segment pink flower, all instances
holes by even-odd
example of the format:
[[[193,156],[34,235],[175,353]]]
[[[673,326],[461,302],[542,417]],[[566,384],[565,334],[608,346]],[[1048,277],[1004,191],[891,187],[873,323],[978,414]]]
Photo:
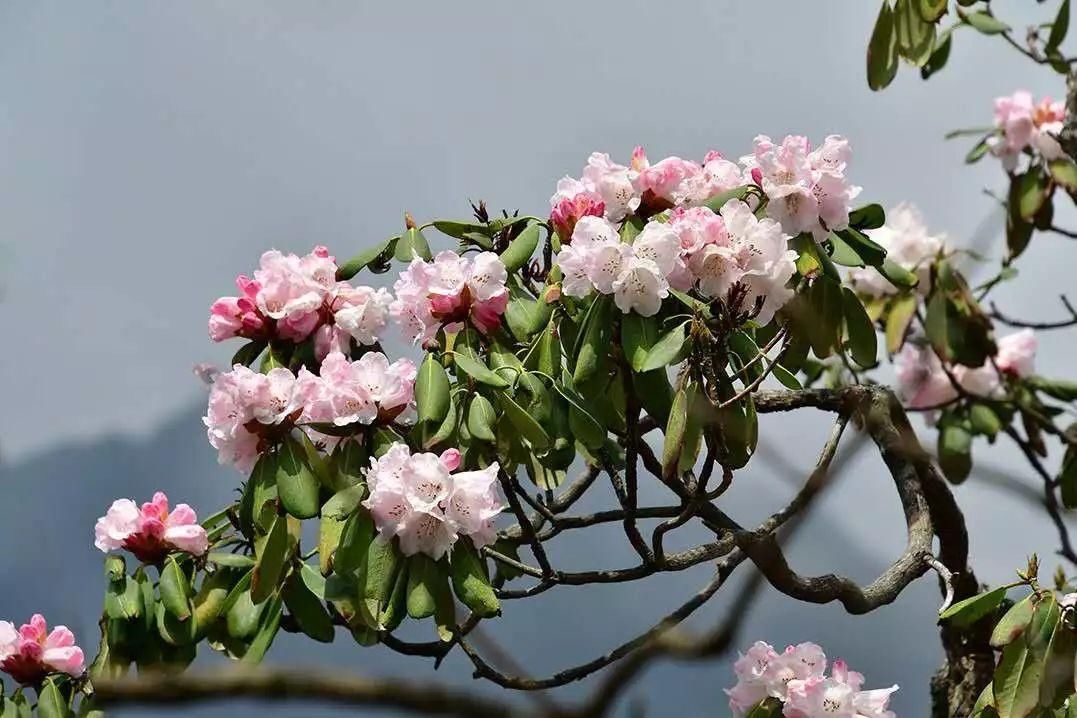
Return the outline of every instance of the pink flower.
[[[908,203],[902,203],[886,212],[886,225],[867,232],[871,239],[887,250],[887,258],[908,270],[916,273],[919,279],[918,292],[926,295],[931,289],[930,272],[933,261],[945,247],[945,235],[929,235],[923,216],[916,207]],[[866,267],[850,271],[850,278],[855,288],[860,292],[874,296],[894,294],[898,290],[874,268]]]
[[[407,413],[413,412],[413,390],[417,369],[409,359],[400,359],[391,364],[381,352],[368,352],[356,361],[350,361],[341,352],[332,352],[326,356],[321,366],[320,375],[315,375],[304,368],[299,372],[293,404],[302,407],[300,422],[329,423],[342,426],[357,422],[369,425],[379,420],[386,423],[397,419],[408,420]]]
[[[585,216],[605,216],[605,202],[591,184],[565,176],[558,183],[556,191],[550,200],[551,210],[550,221],[562,242],[569,242],[578,221]]]
[[[219,374],[211,387],[206,415],[203,419],[211,445],[218,450],[218,459],[221,464],[233,465],[242,472],[250,472],[262,447],[259,426],[273,426],[281,424],[300,408],[296,403],[296,378],[289,370],[277,367],[265,375],[255,372],[245,366],[236,364],[231,371]]]
[[[251,280],[243,275],[239,275],[235,282],[241,294],[237,297],[222,297],[212,304],[209,322],[209,333],[211,340],[217,342],[238,336],[248,338],[259,337],[263,332],[265,321],[257,305],[257,294],[260,288],[257,282]]]
[[[456,472],[461,458],[457,450],[449,449],[440,456],[430,453],[412,453],[405,444],[395,443],[379,458],[372,458],[366,477],[370,494],[363,504],[370,511],[382,540],[399,537],[401,550],[407,555],[423,553],[437,560],[450,550],[460,536],[469,536],[477,548],[493,540],[495,533],[493,521],[502,508],[497,489],[498,464],[492,464],[482,471]]]
[[[508,303],[507,270],[499,257],[491,252],[481,252],[473,258],[460,256],[453,252],[445,251],[439,253],[430,264],[416,257],[393,286],[397,296],[390,306],[390,314],[405,333],[416,343],[429,344],[443,325],[447,332],[459,331],[468,319],[483,333],[491,332],[499,325]]]
[[[634,173],[624,166],[612,162],[609,155],[605,153],[594,152],[589,156],[587,164],[583,171],[583,182],[601,197],[606,218],[614,222],[619,222],[638,208],[640,201],[633,184]]]
[[[992,152],[1001,159],[1006,170],[1011,172],[1016,168],[1017,158],[1026,149],[1033,149],[1048,160],[1057,159],[1064,155],[1056,137],[1062,129],[1066,114],[1064,104],[1046,97],[1038,104],[1034,104],[1031,93],[1021,89],[1012,95],[995,98],[995,124],[1001,134],[988,139]]]
[[[57,626],[49,633],[45,619],[39,614],[34,614],[28,623],[21,626],[16,630],[12,623],[0,620],[0,669],[9,674],[16,682],[26,685],[38,685],[49,673],[65,673],[75,677],[81,676],[85,671],[83,651],[75,644],[74,634],[64,626]]]
[[[899,394],[907,407],[913,409],[923,409],[944,404],[957,398],[957,392],[931,347],[917,345],[912,342],[907,342],[894,359]]]
[[[698,189],[705,181],[703,169],[698,163],[672,156],[663,159],[652,165],[647,162],[647,167],[639,172],[634,181],[635,190],[641,195],[643,204],[656,211],[660,211],[686,202],[702,192]],[[646,156],[642,155],[643,161],[646,162]]]
[[[186,504],[178,504],[170,513],[167,497],[163,492],[156,492],[152,501],[142,504],[141,509],[130,499],[115,500],[104,517],[98,519],[95,528],[95,546],[103,552],[121,549],[128,550],[144,563],[157,563],[171,551],[180,551],[201,557],[208,549],[208,539],[205,529],[198,523],[196,513]]]
[[[1032,329],[1025,329],[1000,338],[997,342],[998,352],[995,358],[995,363],[1001,372],[1021,378],[1031,375],[1034,371],[1034,364],[1038,341]]]
[[[768,136],[760,135],[755,138],[753,154],[742,158],[741,163],[747,172],[761,187],[770,201],[767,207],[767,214],[780,222],[785,232],[793,235],[810,231],[820,242],[830,230],[839,230],[847,227],[850,204],[860,193],[861,188],[848,182],[845,173],[851,154],[846,138],[836,135],[828,136],[821,147],[813,151],[807,138],[802,136],[787,136],[780,145],[774,144]]]
[[[336,291],[336,295],[332,302],[332,306],[335,326],[352,337],[361,345],[373,345],[379,341],[388,323],[390,306],[393,299],[392,295],[384,288],[374,289],[367,286],[353,287],[341,282]]]

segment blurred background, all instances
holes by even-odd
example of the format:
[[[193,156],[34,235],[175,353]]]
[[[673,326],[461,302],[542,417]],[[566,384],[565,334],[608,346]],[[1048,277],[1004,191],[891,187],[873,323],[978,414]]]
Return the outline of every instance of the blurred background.
[[[850,174],[866,201],[919,204],[932,228],[998,257],[1003,219],[982,188],[1003,186],[997,161],[964,166],[967,141],[944,142],[948,129],[991,124],[993,97],[1024,87],[1039,95],[1065,93],[1058,76],[1023,59],[998,40],[959,31],[948,68],[926,84],[907,66],[887,92],[871,94],[864,78],[864,51],[879,4],[862,0],[650,3],[638,2],[291,2],[76,3],[23,0],[0,3],[0,508],[0,617],[22,623],[35,610],[71,627],[92,656],[104,584],[91,526],[116,496],[145,500],[158,488],[207,515],[231,498],[242,477],[217,465],[201,424],[207,390],[191,371],[201,361],[225,366],[238,344],[212,345],[205,336],[208,307],[270,247],[302,253],[321,243],[341,258],[401,230],[405,209],[419,220],[467,217],[469,199],[542,215],[559,176],[579,173],[589,151],[600,149],[625,163],[637,143],[651,155],[700,158],[711,147],[738,158],[758,133],[846,134],[855,150]],[[893,706],[900,716],[926,715],[928,679],[942,659],[934,619],[940,595],[930,575],[910,587],[896,603],[866,616],[848,617],[840,607],[798,604],[764,589],[739,635],[739,645],[814,640],[867,675],[870,686],[901,684]],[[565,587],[508,606],[486,634],[535,677],[593,658],[637,633],[687,598],[711,573],[703,567],[626,586]],[[794,540],[790,558],[802,573],[837,571],[869,581],[904,549],[904,526],[890,479],[877,455],[858,454]],[[975,568],[985,582],[1005,581],[1034,549],[1051,572],[1056,536],[1034,497],[1036,478],[1013,450],[977,441],[978,473],[956,490],[969,522]],[[722,500],[724,508],[749,525],[778,508],[811,467],[830,425],[823,415],[765,416],[761,452]],[[342,632],[330,647],[283,634],[269,655],[272,662],[474,685],[467,660],[456,651],[435,674],[430,661],[357,646]],[[620,707],[641,706],[651,715],[726,715],[724,688],[732,683],[732,655],[707,664],[660,663],[645,674]],[[1077,243],[1039,234],[1019,263],[1021,276],[998,291],[1001,309],[1024,318],[1059,319],[1058,293],[1074,286]],[[635,556],[615,526],[553,543],[553,559],[567,569],[632,564]],[[1073,376],[1072,336],[1041,336],[1040,373]],[[996,2],[996,11],[1019,28],[1053,11],[1028,2]],[[702,609],[689,625],[699,629],[720,620],[731,591]],[[1032,487],[1032,498],[998,490],[999,476]],[[236,705],[173,710],[175,715],[227,715]],[[591,685],[584,682],[553,692],[559,701],[582,697]],[[610,504],[613,494],[600,485],[583,508]],[[295,715],[296,706],[267,705],[263,715]],[[642,501],[665,498],[656,486],[643,486]],[[430,639],[427,623],[405,635]],[[677,547],[699,535],[675,533]],[[1055,223],[1075,225],[1069,209]],[[310,716],[338,712],[314,706]]]

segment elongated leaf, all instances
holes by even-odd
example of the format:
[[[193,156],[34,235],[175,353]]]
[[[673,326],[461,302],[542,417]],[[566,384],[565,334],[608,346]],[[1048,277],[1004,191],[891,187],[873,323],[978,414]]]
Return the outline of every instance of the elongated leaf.
[[[386,540],[376,536],[368,545],[365,569],[365,574],[362,578],[362,594],[364,599],[373,608],[373,612],[380,615],[386,608],[393,592],[397,574],[401,572],[405,563],[395,542],[391,540]]]
[[[285,583],[281,593],[284,603],[300,628],[306,635],[317,641],[325,643],[333,642],[334,630],[332,620],[322,602],[310,589],[302,579],[298,573],[293,572]]]
[[[994,438],[1002,428],[1002,423],[998,415],[990,405],[979,403],[973,403],[969,409],[969,413],[970,427],[975,434],[988,436]]]
[[[576,352],[576,359],[573,378],[576,385],[581,385],[598,373],[600,367],[606,360],[610,349],[612,337],[612,295],[598,295],[588,311],[581,329],[579,347]]]
[[[888,258],[879,265],[879,272],[892,284],[898,288],[911,288],[916,287],[919,282],[918,276]]]
[[[322,508],[321,513],[323,518],[344,519],[353,512],[366,495],[366,485],[354,485],[339,491],[326,501]]]
[[[276,479],[278,495],[282,506],[291,515],[301,520],[318,515],[320,482],[310,467],[305,449],[293,436],[287,436],[277,451],[277,468]]]
[[[437,589],[435,585],[438,581],[444,581],[445,577],[440,571],[436,562],[424,554],[419,553],[408,558],[408,575],[407,612],[410,617],[417,619],[422,619],[434,615],[436,609],[435,596]]]
[[[37,708],[40,718],[66,718],[74,716],[56,682],[56,678],[47,678],[39,692]]]
[[[886,260],[886,250],[864,233],[853,227],[850,227],[835,233],[850,246],[855,253],[869,266],[880,267],[884,265]],[[869,220],[877,221],[879,217],[868,217]]]
[[[934,23],[947,13],[947,0],[915,0],[919,12],[923,20],[927,22]]]
[[[928,79],[934,74],[940,71],[946,64],[949,58],[952,47],[952,33],[950,27],[936,38],[935,48],[928,60],[921,68],[921,76],[924,80]],[[931,0],[920,0],[923,1],[933,1]]]
[[[394,255],[397,260],[403,262],[411,262],[416,257],[429,262],[432,258],[428,242],[417,228],[409,228],[398,240],[394,249]]]
[[[894,16],[889,0],[883,0],[869,43],[867,51],[867,76],[869,88],[874,91],[881,90],[890,84],[896,75],[898,65],[896,35],[894,28]]]
[[[638,371],[647,372],[659,369],[683,360],[690,347],[687,334],[688,323],[686,322],[675,327],[658,339],[647,353],[646,358]]]
[[[1072,508],[1077,507],[1077,448],[1071,445],[1067,450],[1064,456],[1058,479],[1062,501],[1066,508]]]
[[[408,581],[409,575],[407,562],[401,560],[398,564],[398,568],[392,578],[390,589],[378,617],[378,621],[381,627],[387,631],[395,630],[407,615],[406,602]]]
[[[1042,171],[1036,167],[1021,175],[1017,176],[1014,180],[1017,184],[1017,195],[1020,218],[1026,221],[1032,221],[1039,212],[1047,198],[1047,192],[1046,179]]]
[[[423,422],[440,423],[448,413],[450,388],[448,376],[443,366],[432,354],[428,353],[420,366],[416,379],[414,389],[419,421]]]
[[[960,627],[967,626],[972,624],[996,610],[1005,597],[1006,587],[1002,586],[968,598],[953,604],[939,615],[940,620],[947,620]]]
[[[668,479],[676,475],[685,446],[688,430],[689,411],[695,400],[695,395],[698,390],[693,383],[689,382],[675,392],[665,432],[662,456],[663,475]]]
[[[462,352],[454,352],[453,359],[455,366],[465,374],[480,383],[497,388],[506,388],[510,385],[506,380],[490,369],[480,360]]]
[[[468,411],[467,426],[471,436],[480,440],[492,442],[496,439],[493,428],[496,424],[496,412],[491,402],[481,394],[475,394],[471,400]]]
[[[161,573],[159,585],[161,600],[166,610],[181,621],[187,620],[191,615],[191,609],[190,605],[191,591],[189,580],[185,572],[179,566],[174,557],[169,557],[166,561]]]
[[[1000,718],[1026,718],[1038,704],[1044,659],[1036,656],[1022,641],[1016,641],[1005,648],[995,672],[992,685],[995,704]]]
[[[279,630],[282,613],[282,599],[278,593],[266,604],[262,611],[256,633],[248,649],[241,659],[243,663],[252,664],[260,663],[271,646]]]
[[[251,596],[255,604],[259,604],[275,592],[279,584],[284,568],[289,557],[289,545],[286,517],[278,516],[272,525],[268,535],[262,544],[252,576]]]
[[[1067,34],[1070,21],[1070,0],[1063,0],[1059,7],[1056,17],[1053,23],[1044,49],[1049,53],[1059,47],[1064,40]]]
[[[899,53],[915,66],[922,67],[928,60],[934,47],[935,33],[935,27],[932,21],[925,20],[918,7],[920,0],[896,0],[894,12],[895,31]]]
[[[846,287],[842,288],[842,309],[846,327],[847,341],[846,347],[856,363],[865,368],[873,366],[877,363],[877,338],[874,326],[859,299],[854,292]]]
[[[993,647],[1001,648],[1011,643],[1023,634],[1028,627],[1032,619],[1035,606],[1034,600],[1035,594],[1030,594],[1011,607],[994,628],[989,642]]]
[[[1077,164],[1067,158],[1052,160],[1048,165],[1048,169],[1053,180],[1060,185],[1066,190],[1071,193],[1077,192]]]
[[[457,597],[470,609],[483,618],[500,614],[500,605],[488,578],[484,561],[481,559],[470,540],[457,541],[453,548],[451,558],[452,584]]]
[[[991,35],[1003,33],[1012,29],[1007,25],[988,13],[983,11],[975,11],[963,15],[963,21],[985,35]]]
[[[895,355],[904,344],[907,331],[914,315],[918,304],[917,297],[911,294],[903,294],[896,298],[891,305],[887,318],[885,331],[887,350],[891,356]]]
[[[972,467],[971,448],[972,435],[969,426],[962,420],[950,420],[945,417],[939,423],[938,444],[938,463],[946,478],[953,483],[961,483],[969,476]]]
[[[363,269],[372,265],[384,264],[391,258],[395,251],[396,245],[400,238],[398,235],[371,246],[361,251],[350,259],[338,266],[336,278],[341,281],[350,280]]]
[[[645,317],[635,312],[631,312],[622,318],[621,329],[621,338],[625,356],[634,371],[640,372],[645,364],[648,354],[659,338],[659,325],[657,317]]]
[[[856,208],[849,213],[849,225],[853,228],[860,230],[872,229],[876,229],[883,226],[885,222],[885,212],[881,205],[876,203],[872,203]]]
[[[499,399],[504,415],[527,441],[531,444],[535,451],[542,452],[550,447],[550,439],[548,434],[529,412],[524,409],[511,397],[506,394],[502,394]]]
[[[525,266],[531,259],[539,243],[541,225],[537,223],[531,223],[514,239],[510,243],[500,257],[508,272],[513,272]]]

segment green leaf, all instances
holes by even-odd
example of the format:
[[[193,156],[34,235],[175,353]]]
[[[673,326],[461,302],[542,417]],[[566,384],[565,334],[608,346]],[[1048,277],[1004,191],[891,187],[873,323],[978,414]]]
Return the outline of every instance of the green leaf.
[[[441,423],[435,426],[429,423],[421,423],[415,428],[421,435],[421,442],[424,449],[430,450],[451,442],[456,433],[458,422],[458,415],[456,401],[454,397],[450,394],[449,409]]]
[[[758,193],[758,187],[753,184],[748,184],[732,188],[710,198],[704,202],[704,206],[718,213],[726,203],[734,199],[745,200],[749,194]]]
[[[1071,445],[1065,453],[1058,478],[1062,500],[1065,507],[1070,508],[1077,507],[1077,448]]]
[[[830,257],[833,263],[847,267],[865,267],[866,263],[849,244],[836,233],[830,232],[827,239],[830,245]]]
[[[667,373],[663,368],[653,371],[636,374],[632,379],[634,388],[643,408],[660,426],[664,426],[668,420],[673,398],[673,392]],[[597,448],[584,441],[588,448]],[[603,438],[606,433],[603,429]],[[579,431],[574,429],[578,435]]]
[[[1026,173],[1016,176],[1013,181],[1017,184],[1017,193],[1019,216],[1026,221],[1032,221],[1039,212],[1047,198],[1047,187],[1046,178],[1040,168],[1032,168]]]
[[[192,643],[196,640],[198,633],[198,627],[195,619],[181,620],[168,610],[161,602],[155,605],[155,621],[158,633],[165,643],[171,646],[184,646]]]
[[[300,519],[310,518],[318,515],[320,483],[310,467],[305,449],[293,436],[289,435],[284,440],[277,451],[277,466],[276,479],[278,496],[283,507],[290,515]]]
[[[118,561],[118,578],[109,578],[108,586],[106,590],[104,609],[108,618],[115,620],[134,620],[142,616],[143,610],[143,603],[139,584],[126,576],[124,563],[122,558],[117,556],[109,556],[106,560],[106,566],[114,561]],[[111,576],[117,572],[106,570],[107,575]]]
[[[719,409],[717,413],[719,423],[724,441],[724,453],[721,457],[722,464],[737,469],[746,465],[755,452],[758,440],[758,420],[753,397],[750,395],[733,405]],[[701,396],[696,402],[706,402]],[[690,426],[693,417],[690,412],[689,418]]]
[[[263,603],[257,605],[253,602],[249,590],[242,589],[231,592],[225,603],[226,627],[228,635],[237,640],[246,640],[252,638],[258,628],[263,610],[267,604]],[[237,585],[237,589],[241,588]]]
[[[322,602],[311,590],[301,577],[299,573],[293,572],[285,583],[282,592],[282,597],[285,605],[303,632],[312,639],[325,643],[332,642],[335,633],[332,620]]]
[[[925,20],[919,8],[920,0],[896,0],[894,11],[895,34],[899,53],[915,66],[920,67],[926,64],[933,50],[935,38],[935,27],[932,21]]]
[[[1032,593],[1013,605],[996,625],[990,637],[990,644],[996,648],[1002,648],[1011,643],[1024,633],[1032,619],[1035,607],[1034,598],[1036,594]]]
[[[406,607],[409,616],[416,619],[423,619],[434,615],[436,609],[435,600],[435,595],[437,591],[436,582],[445,581],[445,577],[436,562],[424,554],[418,553],[408,558],[408,583]]]
[[[430,261],[432,257],[428,242],[417,228],[408,228],[397,242],[394,251],[394,256],[398,261],[410,263],[416,255],[424,261]]]
[[[1011,28],[1007,25],[985,11],[976,11],[962,15],[963,21],[983,34],[988,35],[1000,34],[1009,31]]]
[[[252,664],[260,663],[269,649],[279,629],[282,613],[282,599],[278,593],[266,605],[262,611],[257,630],[249,647],[241,660],[243,663]]]
[[[940,620],[950,620],[954,626],[964,627],[972,624],[995,611],[1004,599],[1007,590],[1005,586],[1001,586],[994,589],[975,595],[953,604],[940,614]]]
[[[918,10],[923,20],[927,22],[934,23],[947,13],[947,0],[916,0]]]
[[[605,427],[586,407],[589,403],[580,394],[566,385],[553,382],[552,387],[569,405],[569,420],[570,426],[576,437],[585,447],[595,450],[599,448],[604,444],[607,434]]]
[[[648,352],[639,370],[641,372],[647,372],[660,369],[683,360],[690,349],[687,333],[688,322],[683,322],[662,336],[654,344]]]
[[[67,702],[57,684],[55,678],[47,678],[39,691],[37,708],[40,718],[66,718],[74,715],[68,706]]]
[[[613,322],[612,313],[613,303],[611,295],[598,295],[594,300],[583,321],[575,354],[576,358],[573,379],[577,386],[583,384],[598,372],[599,368],[607,359],[612,340],[612,328]]]
[[[533,416],[524,409],[511,397],[507,393],[499,395],[499,401],[504,414],[520,434],[529,441],[535,451],[542,452],[549,448],[550,440],[548,435],[541,425],[537,422]]]
[[[675,392],[672,405],[664,434],[664,441],[662,455],[663,474],[665,478],[670,479],[676,476],[688,434],[689,412],[695,401],[695,394],[699,391],[693,382],[687,382]]]
[[[887,257],[878,268],[881,274],[892,284],[898,288],[912,288],[918,286],[919,280],[916,274],[906,269]]]
[[[344,523],[332,562],[334,572],[341,575],[349,574],[357,570],[365,563],[369,546],[374,537],[374,526],[372,516],[364,509],[359,509],[350,515]]]
[[[875,203],[871,203],[857,208],[851,211],[849,215],[849,226],[858,230],[875,229],[882,227],[885,223],[885,212],[881,205]]]
[[[647,358],[648,353],[658,339],[659,331],[659,321],[657,317],[645,317],[635,312],[631,312],[622,318],[621,329],[621,339],[625,356],[634,371],[640,372]]]
[[[166,561],[160,575],[159,587],[162,602],[166,610],[181,621],[187,620],[191,615],[191,609],[190,605],[191,591],[189,580],[186,574],[180,567],[174,557],[170,556]]]
[[[390,238],[361,251],[350,259],[338,266],[336,278],[341,281],[350,280],[363,269],[372,265],[386,264],[393,255],[400,236]]]
[[[339,492],[362,483],[365,470],[369,467],[369,448],[366,442],[355,439],[348,439],[339,443],[330,456],[328,470],[333,477],[333,485]]]
[[[252,340],[240,348],[233,356],[231,362],[232,367],[237,364],[247,366],[251,366],[258,358],[268,345],[268,342],[264,340]]]
[[[881,90],[890,84],[896,75],[897,69],[897,49],[896,34],[894,30],[894,14],[891,9],[890,0],[885,0],[881,3],[880,10],[869,43],[867,51],[867,77],[869,88],[874,91]]]
[[[877,363],[877,355],[878,349],[876,332],[872,322],[859,299],[854,292],[846,287],[842,287],[842,309],[845,322],[847,340],[846,347],[858,365],[865,368],[872,367]]]
[[[451,558],[452,584],[457,597],[470,609],[478,615],[485,618],[500,614],[500,605],[487,575],[485,562],[478,554],[470,540],[465,539],[457,542],[452,549]]]
[[[969,427],[962,421],[944,417],[939,423],[938,442],[938,463],[946,478],[953,483],[961,483],[967,478],[971,471],[972,464],[971,451],[972,436]]]
[[[336,493],[323,505],[321,513],[323,518],[344,519],[354,512],[367,493],[365,485],[361,485],[350,486]]]
[[[496,440],[493,428],[496,424],[496,412],[491,402],[485,397],[477,393],[472,399],[469,406],[467,418],[467,427],[472,437],[484,441],[492,442]]]
[[[974,434],[987,436],[992,438],[996,436],[1002,427],[1002,423],[996,412],[989,405],[977,402],[972,404],[969,409],[969,418],[971,428]]]
[[[449,408],[449,394],[450,390],[449,379],[445,369],[432,353],[428,353],[420,366],[414,387],[419,422],[440,423],[447,415]]]
[[[394,595],[401,577],[407,575],[407,563],[400,554],[398,549],[393,541],[375,537],[368,547],[365,575],[362,576],[362,595],[377,615],[380,623],[385,626],[390,625],[385,613],[394,611]],[[403,618],[404,612],[400,611],[399,618]]]
[[[904,344],[908,327],[915,314],[918,303],[916,294],[902,294],[892,301],[887,317],[885,331],[887,351],[892,356],[896,354]]]
[[[278,516],[275,520],[259,551],[252,576],[251,596],[255,604],[260,604],[276,591],[289,555],[289,544],[286,517]]]
[[[1053,180],[1067,191],[1071,193],[1077,192],[1077,165],[1071,160],[1067,158],[1063,158],[1054,160],[1048,163],[1048,170]]]
[[[816,356],[821,359],[829,356],[840,347],[842,320],[842,286],[837,282],[821,276],[814,281],[809,289],[808,298],[811,309],[811,315],[808,319],[807,330],[812,349]]]
[[[510,243],[500,257],[508,272],[511,273],[527,265],[537,248],[539,241],[541,224],[532,222],[514,239]]]
[[[922,79],[927,80],[934,74],[943,69],[949,58],[952,47],[952,36],[951,27],[941,33],[936,40],[935,48],[928,60],[921,68],[921,75]]]
[[[1043,658],[1039,657],[1020,640],[1009,645],[1003,650],[1001,659],[996,668],[992,684],[995,705],[1000,718],[1026,718],[1038,704],[1043,666]]]
[[[476,381],[497,388],[507,388],[510,384],[499,375],[490,369],[480,360],[462,352],[454,352],[452,356],[456,367]]]
[[[1066,37],[1070,20],[1070,0],[1063,0],[1059,7],[1056,17],[1053,23],[1044,49],[1049,53],[1059,47]]]
[[[964,160],[966,164],[974,164],[987,154],[990,150],[991,146],[988,140],[991,135],[983,138],[967,152]]]

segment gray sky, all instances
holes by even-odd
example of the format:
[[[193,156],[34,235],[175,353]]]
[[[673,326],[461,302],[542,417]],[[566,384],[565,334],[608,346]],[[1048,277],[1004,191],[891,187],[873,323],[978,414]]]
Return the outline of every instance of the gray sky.
[[[7,2],[0,5],[0,315],[6,341],[0,356],[0,455],[8,464],[30,467],[64,447],[90,446],[114,436],[152,440],[179,415],[198,425],[192,407],[204,401],[204,391],[190,373],[196,362],[226,363],[236,344],[211,345],[204,330],[208,306],[269,247],[302,252],[323,243],[341,258],[399,230],[405,208],[421,219],[467,216],[467,198],[541,214],[559,176],[578,173],[588,153],[599,148],[625,160],[636,143],[653,156],[701,157],[710,147],[738,157],[757,133],[847,134],[854,145],[853,180],[864,186],[864,201],[918,203],[933,227],[964,243],[993,207],[980,188],[1002,183],[998,163],[961,164],[968,144],[941,140],[947,129],[990,123],[992,98],[1020,87],[1061,95],[1061,81],[990,39],[959,31],[947,70],[926,84],[907,66],[886,93],[867,90],[862,59],[878,3],[861,0],[657,3],[627,2],[468,2],[447,3],[276,2],[98,3]],[[1000,580],[1031,550],[1050,551],[1053,535],[1039,512],[1010,508],[998,492],[968,484],[958,494],[969,513],[978,566],[985,579]],[[841,523],[841,540],[876,557],[875,571],[902,545],[901,518],[877,459],[863,460],[825,504],[825,515]],[[1077,243],[1038,235],[1020,265],[1022,278],[998,293],[1005,309],[1018,316],[1057,318],[1057,294],[1073,281]],[[1072,337],[1044,337],[1040,368],[1045,374],[1072,372]],[[807,568],[830,571],[835,553],[824,530],[797,552]],[[789,431],[822,438],[825,428],[808,418],[767,420],[779,445]],[[747,481],[734,489],[747,518],[770,510]],[[1037,17],[1032,3],[996,2],[998,12],[1020,23]],[[977,455],[1026,476],[1010,452],[977,445]],[[930,624],[931,589],[917,606]],[[800,467],[814,460],[799,451],[787,451]],[[1077,225],[1069,208],[1055,216]]]

